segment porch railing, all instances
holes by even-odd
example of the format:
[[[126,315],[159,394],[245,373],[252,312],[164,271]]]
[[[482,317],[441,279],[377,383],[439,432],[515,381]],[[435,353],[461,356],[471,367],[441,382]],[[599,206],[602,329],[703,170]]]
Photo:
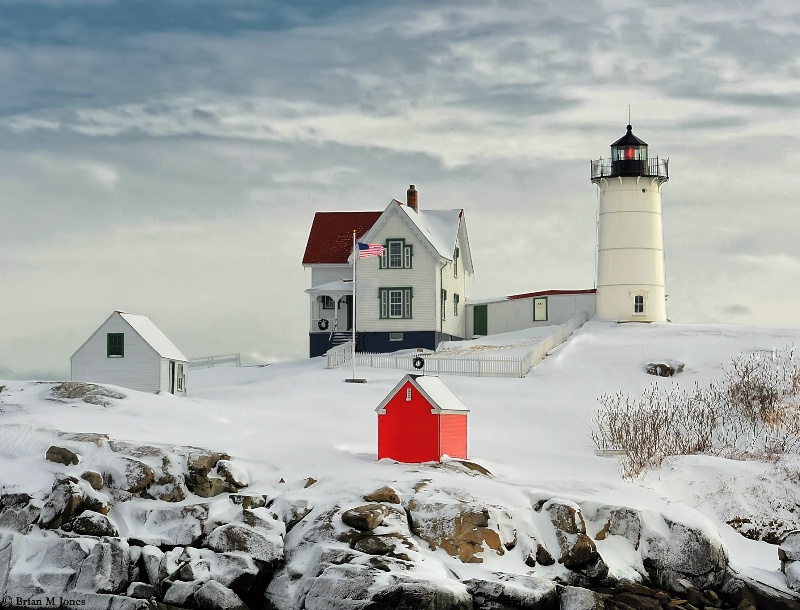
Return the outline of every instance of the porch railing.
[[[564,342],[588,320],[587,312],[581,312],[543,339],[526,354],[521,357],[466,357],[439,355],[435,353],[426,353],[403,355],[384,354],[360,352],[356,352],[356,366],[367,366],[375,368],[396,369],[412,372],[419,372],[413,366],[414,357],[421,356],[425,359],[424,372],[432,374],[443,374],[482,377],[523,377],[553,349]],[[347,342],[329,350],[327,354],[327,369],[352,365],[352,342]]]
[[[207,368],[212,368],[219,365],[228,364],[233,364],[237,367],[241,367],[241,360],[240,353],[234,354],[208,356],[193,358],[189,359],[189,369],[202,367]]]

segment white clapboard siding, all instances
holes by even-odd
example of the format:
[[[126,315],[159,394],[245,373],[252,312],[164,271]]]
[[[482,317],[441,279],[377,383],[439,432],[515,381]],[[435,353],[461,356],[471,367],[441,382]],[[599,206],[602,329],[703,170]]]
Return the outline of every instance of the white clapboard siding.
[[[160,389],[161,358],[150,345],[143,340],[120,316],[115,314],[106,321],[72,357],[72,381],[80,381],[111,384],[146,392],[154,392]],[[124,358],[107,358],[107,333],[124,333]]]
[[[393,214],[383,226],[377,236],[370,236],[371,243],[384,244],[387,239],[405,239],[405,244],[413,246],[412,269],[381,269],[379,257],[371,257],[357,260],[357,327],[359,331],[370,332],[393,332],[428,331],[438,327],[437,292],[437,280],[438,268],[436,262],[428,249],[414,235],[409,227],[397,214]],[[380,311],[379,288],[413,287],[413,302],[412,319],[380,319]]]
[[[447,293],[447,298],[445,306],[445,320],[439,324],[442,332],[462,338],[466,337],[466,284],[465,279],[466,273],[463,265],[463,261],[459,260],[458,267],[458,277],[454,277],[453,264],[449,261],[441,271],[441,286]],[[454,315],[453,304],[455,294],[459,295],[460,299],[458,316]],[[437,293],[437,301],[441,296],[440,289]]]

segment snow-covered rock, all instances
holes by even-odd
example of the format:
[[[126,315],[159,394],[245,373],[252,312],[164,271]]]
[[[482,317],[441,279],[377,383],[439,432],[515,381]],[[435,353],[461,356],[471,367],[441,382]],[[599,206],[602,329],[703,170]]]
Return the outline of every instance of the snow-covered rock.
[[[129,584],[128,580],[130,552],[127,542],[123,540],[106,538],[94,546],[86,559],[82,563],[75,586],[77,590],[87,591],[97,593],[119,593],[125,590]]]
[[[266,563],[273,564],[283,559],[283,540],[280,535],[266,534],[250,526],[243,524],[230,523],[218,527],[208,535],[204,543],[206,547],[219,553],[234,552],[246,553],[255,559]]]
[[[473,598],[474,607],[476,610],[500,608],[516,608],[528,610],[546,610],[554,607],[558,598],[557,585],[551,580],[535,577],[503,574],[492,580],[482,579],[471,579],[463,581]]]
[[[201,610],[248,610],[246,605],[236,593],[218,582],[211,580],[202,585],[194,594],[194,598]]]

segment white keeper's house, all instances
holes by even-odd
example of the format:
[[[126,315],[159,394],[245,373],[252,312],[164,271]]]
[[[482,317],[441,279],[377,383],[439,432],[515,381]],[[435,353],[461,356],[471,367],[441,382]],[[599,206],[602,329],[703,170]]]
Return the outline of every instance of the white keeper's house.
[[[84,343],[71,357],[71,380],[76,381],[105,383],[145,392],[166,392],[185,397],[188,366],[188,360],[181,352],[147,316],[115,311]]]
[[[303,267],[311,269],[310,307],[309,352],[311,357],[322,355],[334,344],[349,340],[355,323],[357,350],[365,352],[387,352],[411,348],[435,349],[442,340],[460,340],[467,336],[465,277],[474,273],[463,209],[435,210],[419,210],[417,189],[412,184],[407,192],[406,204],[393,199],[383,212],[319,212],[315,214],[303,259]],[[356,259],[356,304],[353,308],[353,231],[359,242],[383,245],[383,256]]]

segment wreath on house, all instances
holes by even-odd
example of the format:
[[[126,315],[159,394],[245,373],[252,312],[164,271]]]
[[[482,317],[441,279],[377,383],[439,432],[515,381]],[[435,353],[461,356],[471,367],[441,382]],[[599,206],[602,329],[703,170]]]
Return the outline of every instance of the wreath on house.
[[[318,321],[318,326],[319,330],[323,331],[327,330],[329,326],[329,322],[327,319],[323,318]]]
[[[418,356],[413,359],[412,364],[415,369],[419,370],[423,368],[425,363],[423,358]]]

